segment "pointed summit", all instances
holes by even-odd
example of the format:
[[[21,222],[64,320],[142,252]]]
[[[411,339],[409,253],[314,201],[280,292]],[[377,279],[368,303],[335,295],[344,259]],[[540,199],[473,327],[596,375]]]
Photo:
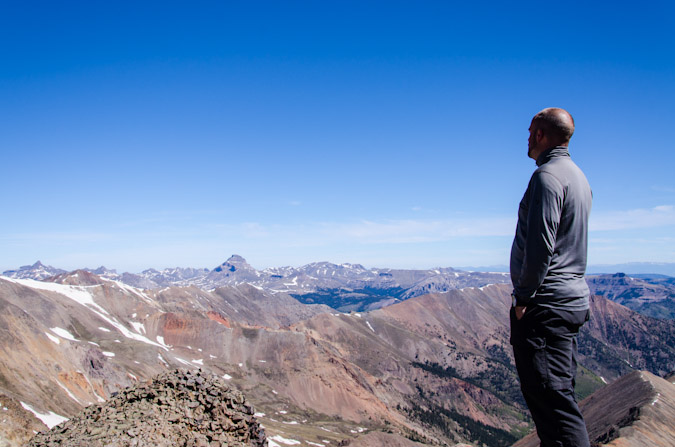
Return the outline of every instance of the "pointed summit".
[[[235,254],[231,256],[228,260],[215,268],[206,276],[205,280],[213,286],[220,286],[228,284],[235,284],[249,282],[257,280],[261,274],[256,269],[249,265],[243,257]]]
[[[249,265],[245,259],[239,255],[233,254],[229,259],[213,270],[215,272],[231,272],[233,273],[237,271],[255,271],[255,269]]]
[[[32,265],[25,265],[16,270],[9,270],[2,273],[5,276],[17,279],[27,279],[42,280],[55,275],[65,273],[67,271],[42,264],[39,260]]]
[[[233,254],[228,260],[227,262],[240,263],[246,263],[247,261],[242,256],[235,254]]]

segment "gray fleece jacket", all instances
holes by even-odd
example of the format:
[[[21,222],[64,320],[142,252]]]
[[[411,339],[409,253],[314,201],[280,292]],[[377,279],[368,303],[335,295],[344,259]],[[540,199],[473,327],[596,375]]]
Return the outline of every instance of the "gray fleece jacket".
[[[588,309],[590,292],[584,277],[587,260],[587,244],[588,222],[592,200],[592,192],[585,175],[571,159],[567,147],[560,146],[545,150],[537,160],[538,169],[534,172],[519,207],[517,228],[511,251],[510,269],[517,305],[539,305],[552,308],[573,311]]]

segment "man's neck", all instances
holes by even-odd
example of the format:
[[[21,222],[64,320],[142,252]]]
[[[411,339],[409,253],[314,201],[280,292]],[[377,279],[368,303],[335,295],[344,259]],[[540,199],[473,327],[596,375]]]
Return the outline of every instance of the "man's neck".
[[[537,166],[541,166],[551,159],[554,154],[565,155],[569,155],[568,148],[566,145],[557,146],[551,147],[541,152],[537,158],[536,161]]]

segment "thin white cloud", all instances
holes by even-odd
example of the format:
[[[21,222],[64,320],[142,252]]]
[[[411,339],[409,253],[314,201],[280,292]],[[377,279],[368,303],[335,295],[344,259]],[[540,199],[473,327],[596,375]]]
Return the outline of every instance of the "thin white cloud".
[[[138,228],[132,232],[117,231],[101,232],[49,232],[0,235],[0,250],[8,254],[5,268],[10,269],[39,259],[62,268],[102,265],[134,272],[149,267],[160,268],[179,265],[208,266],[216,265],[234,252],[268,266],[332,259],[383,265],[405,264],[410,265],[474,265],[506,262],[516,224],[516,215],[507,216],[398,219],[371,219],[292,223],[283,221],[275,222],[258,221],[227,223],[217,219],[206,219],[183,227],[167,228]],[[639,259],[672,260],[674,251],[670,228],[675,225],[675,206],[662,205],[653,208],[606,212],[594,212],[591,217],[591,237],[589,247],[596,263],[612,258],[613,262]],[[635,237],[644,238],[639,243]]]
[[[259,223],[255,222],[249,222],[241,224],[237,227],[242,236],[248,239],[265,238],[270,236],[269,230]]]
[[[617,211],[592,214],[590,220],[590,231],[610,231],[652,228],[675,225],[675,207],[671,205],[662,205],[647,209],[637,209],[622,211]]]
[[[333,245],[407,244],[448,241],[459,238],[496,237],[511,237],[515,230],[515,218],[496,217],[494,218],[465,218],[438,220],[363,220],[344,222],[310,222],[299,224],[266,224],[262,223],[222,224],[208,226],[211,237],[223,241],[233,241],[266,244],[273,246],[290,248],[295,247],[317,247]]]
[[[117,247],[134,245],[138,250],[156,250],[158,246],[222,246],[246,248],[247,246],[266,245],[270,247],[318,247],[334,245],[408,244],[446,241],[469,238],[513,236],[515,226],[515,218],[496,217],[492,218],[462,218],[438,220],[363,220],[343,222],[310,222],[298,224],[271,224],[259,222],[246,222],[231,224],[215,224],[205,223],[197,227],[169,230],[102,233],[48,233],[38,233],[6,235],[0,239],[12,244],[41,242],[44,246],[56,247],[68,244],[70,255],[112,250]]]
[[[462,237],[511,236],[515,228],[514,218],[475,218],[473,219],[421,220],[398,220],[376,221],[365,220],[347,223],[324,223],[318,228],[319,234],[330,239],[345,239],[353,242],[368,243],[385,243],[392,244],[442,241]]]
[[[660,192],[675,193],[675,187],[669,186],[657,185],[653,185],[652,188],[654,190]]]
[[[653,207],[654,211],[659,212],[666,213],[673,212],[674,208],[672,205],[665,205],[661,206]]]
[[[8,241],[17,243],[54,242],[62,243],[81,242],[97,242],[106,241],[111,239],[115,236],[110,233],[82,232],[35,232],[33,233],[19,233],[0,235],[0,240]]]

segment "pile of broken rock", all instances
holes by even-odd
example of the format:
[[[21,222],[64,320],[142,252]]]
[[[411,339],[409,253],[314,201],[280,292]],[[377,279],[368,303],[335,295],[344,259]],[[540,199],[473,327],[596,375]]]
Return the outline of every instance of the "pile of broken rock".
[[[264,431],[254,416],[254,409],[246,401],[242,393],[229,387],[225,380],[203,371],[191,371],[179,369],[162,374],[149,381],[124,390],[115,394],[104,404],[87,407],[82,413],[46,432],[38,433],[26,446],[43,447],[62,445],[79,446],[144,447],[148,446],[221,447],[255,447],[267,445]]]

